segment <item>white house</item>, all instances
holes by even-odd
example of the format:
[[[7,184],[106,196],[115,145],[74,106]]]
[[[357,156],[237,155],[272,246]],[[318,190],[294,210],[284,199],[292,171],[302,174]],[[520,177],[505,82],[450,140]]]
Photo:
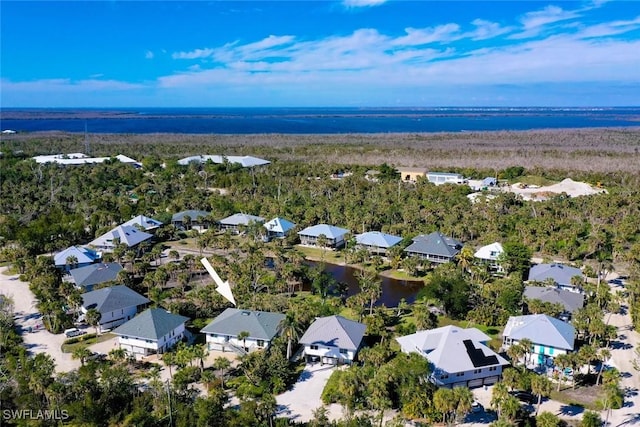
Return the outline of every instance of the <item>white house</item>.
[[[456,173],[434,172],[428,172],[426,176],[429,182],[431,182],[436,185],[440,185],[448,183],[457,184],[461,184],[466,182],[463,175]]]
[[[83,301],[81,308],[82,314],[81,319],[83,319],[89,309],[96,309],[101,315],[98,327],[102,330],[107,330],[112,329],[128,321],[134,317],[140,309],[150,302],[148,299],[134,291],[123,285],[118,285],[100,289],[82,294]]]
[[[180,165],[186,165],[193,163],[201,164],[210,161],[216,164],[221,164],[227,161],[234,164],[238,164],[244,168],[249,168],[271,164],[269,161],[251,156],[240,156],[208,155],[196,155],[180,159],[176,162]]]
[[[363,248],[374,254],[386,255],[389,248],[396,245],[402,241],[402,238],[397,236],[391,235],[377,231],[370,231],[355,236],[356,242],[356,247]]]
[[[330,316],[316,319],[310,326],[298,342],[304,346],[304,355],[308,361],[319,361],[322,363],[334,364],[351,363],[355,360],[363,338],[366,328],[364,324],[347,319],[341,316]]]
[[[284,238],[288,232],[294,228],[296,224],[283,218],[277,217],[263,224],[267,231],[267,237],[272,238]]]
[[[92,264],[100,260],[101,254],[89,248],[78,246],[72,246],[62,251],[55,254],[54,257],[54,261],[56,268],[62,269],[66,271],[76,268],[84,267]],[[75,262],[71,264],[66,261],[75,258]]]
[[[512,345],[517,344],[524,339],[530,340],[533,343],[531,351],[533,358],[531,362],[539,364],[545,364],[549,358],[553,358],[560,354],[565,354],[574,351],[575,329],[571,324],[544,314],[535,314],[537,315],[513,316],[509,318],[503,333],[503,348],[508,348]]]
[[[476,328],[465,329],[451,325],[435,329],[422,331],[409,335],[396,338],[404,353],[416,353],[426,358],[432,366],[430,380],[439,386],[448,387],[464,386],[469,388],[493,384],[499,380],[502,374],[503,366],[508,365],[508,361],[488,347],[487,343],[491,338]]]
[[[159,308],[148,309],[132,319],[115,329],[113,333],[118,336],[119,347],[123,349],[132,356],[139,357],[163,353],[175,345],[184,337],[185,329],[185,324],[188,318],[180,315],[173,314]]]
[[[123,244],[129,248],[134,248],[142,242],[152,239],[153,235],[144,231],[140,230],[135,226],[122,224],[118,226],[90,242],[88,246],[105,251],[113,251],[118,244]]]
[[[162,226],[164,224],[159,221],[149,217],[143,215],[139,215],[122,224],[123,225],[132,226],[136,226],[140,228],[145,231],[149,231],[154,230]]]
[[[499,262],[500,256],[505,252],[500,242],[495,242],[488,245],[482,247],[477,250],[474,255],[475,258],[488,265],[491,270],[500,273],[504,273],[504,269]]]
[[[286,315],[278,313],[228,308],[200,331],[205,334],[208,348],[212,350],[224,351],[229,350],[242,354],[268,348],[273,340],[279,333],[281,329],[281,323]],[[237,338],[244,332],[248,335],[243,339]]]

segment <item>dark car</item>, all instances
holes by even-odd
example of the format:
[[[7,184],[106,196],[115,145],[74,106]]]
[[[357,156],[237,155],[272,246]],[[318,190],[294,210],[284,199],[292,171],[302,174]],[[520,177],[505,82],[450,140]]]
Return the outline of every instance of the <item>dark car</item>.
[[[518,399],[519,401],[531,404],[537,403],[537,397],[531,393],[526,391],[512,391],[510,394]]]

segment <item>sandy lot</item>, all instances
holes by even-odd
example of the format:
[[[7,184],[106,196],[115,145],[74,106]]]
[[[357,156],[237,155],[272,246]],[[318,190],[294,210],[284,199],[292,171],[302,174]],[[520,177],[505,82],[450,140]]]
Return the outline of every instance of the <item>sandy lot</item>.
[[[67,372],[80,367],[80,362],[72,359],[70,354],[62,353],[61,346],[65,339],[64,334],[54,335],[43,329],[36,330],[37,326],[42,323],[41,315],[36,308],[36,301],[33,294],[29,289],[28,283],[20,281],[17,275],[9,276],[5,274],[7,267],[0,267],[0,292],[12,297],[14,302],[15,318],[15,323],[19,333],[21,334],[25,346],[31,354],[46,353],[53,357],[56,363],[56,372]],[[35,331],[30,333],[27,329],[31,327]]]
[[[503,189],[507,191],[513,192],[522,196],[526,200],[544,200],[555,195],[565,193],[571,197],[575,197],[595,194],[606,193],[606,190],[599,188],[594,188],[589,184],[582,182],[577,182],[567,178],[559,183],[548,186],[540,187],[534,187],[520,188],[520,183],[516,183]]]

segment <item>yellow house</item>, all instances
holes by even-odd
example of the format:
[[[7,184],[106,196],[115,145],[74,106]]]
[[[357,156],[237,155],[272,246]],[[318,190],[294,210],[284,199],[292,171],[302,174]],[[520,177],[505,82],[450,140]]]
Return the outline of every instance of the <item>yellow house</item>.
[[[428,172],[427,168],[403,167],[398,167],[397,169],[400,174],[401,180],[404,182],[416,182],[419,177],[426,177]]]

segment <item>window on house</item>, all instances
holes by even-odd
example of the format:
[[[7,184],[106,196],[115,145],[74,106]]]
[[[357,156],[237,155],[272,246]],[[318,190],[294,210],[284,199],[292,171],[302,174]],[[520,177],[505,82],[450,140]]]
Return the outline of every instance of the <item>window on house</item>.
[[[310,346],[311,350],[318,350],[318,346],[316,345],[312,345]]]
[[[258,340],[257,343],[258,347],[264,347],[264,340]]]
[[[474,374],[477,374],[482,372],[482,369],[475,369],[474,372]]]
[[[494,366],[493,367],[489,367],[489,371],[494,371],[498,368]]]
[[[440,377],[440,379],[447,379],[449,377],[448,374],[442,374]]]
[[[348,350],[346,349],[340,349],[340,353],[344,355],[347,355],[348,354]]]
[[[464,372],[459,372],[455,374],[459,377],[464,376]]]

